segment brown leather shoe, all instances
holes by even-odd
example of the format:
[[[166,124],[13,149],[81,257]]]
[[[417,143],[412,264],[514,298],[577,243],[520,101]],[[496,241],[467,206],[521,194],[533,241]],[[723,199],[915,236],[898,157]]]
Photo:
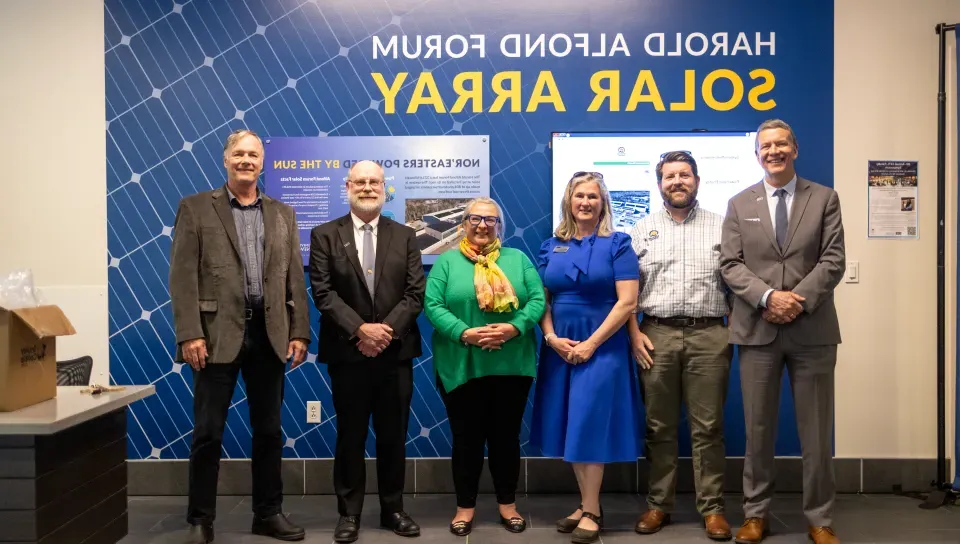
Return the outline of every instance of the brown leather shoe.
[[[829,527],[810,527],[808,533],[810,539],[816,544],[840,544],[840,541],[833,529]]]
[[[635,532],[642,534],[653,534],[659,531],[666,525],[670,523],[670,515],[660,510],[654,509],[650,509],[642,515],[635,526]]]
[[[704,517],[705,532],[710,540],[725,541],[732,539],[732,533],[730,525],[722,514],[712,514]]]
[[[759,544],[769,533],[769,528],[765,520],[761,518],[747,518],[735,536],[735,544]]]

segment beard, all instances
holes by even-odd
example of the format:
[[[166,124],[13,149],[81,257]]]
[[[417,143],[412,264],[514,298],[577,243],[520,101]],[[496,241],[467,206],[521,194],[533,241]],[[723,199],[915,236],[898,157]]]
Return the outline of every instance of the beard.
[[[351,207],[365,213],[371,213],[380,210],[385,201],[385,194],[377,196],[375,200],[361,200],[362,194],[352,194],[349,198]]]
[[[696,201],[697,191],[688,192],[682,189],[678,191],[672,191],[662,190],[662,196],[665,202],[674,208],[682,209],[691,206]]]

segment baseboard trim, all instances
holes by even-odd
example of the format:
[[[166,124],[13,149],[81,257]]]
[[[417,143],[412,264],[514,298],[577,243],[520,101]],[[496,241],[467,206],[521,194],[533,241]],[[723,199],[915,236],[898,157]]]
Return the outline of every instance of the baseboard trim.
[[[936,474],[936,459],[873,459],[837,458],[834,463],[838,493],[891,493],[897,487],[904,492],[927,492]],[[128,462],[128,496],[180,496],[188,493],[188,462],[184,460],[132,460]],[[539,458],[523,458],[517,492],[528,494],[577,493],[576,480],[568,464],[559,459]],[[334,493],[332,482],[333,459],[284,459],[282,470],[285,495],[325,495]],[[405,493],[454,493],[450,458],[407,459]],[[617,463],[606,466],[603,487],[604,492],[646,494],[648,466],[646,460],[641,458],[635,463]],[[219,474],[218,495],[247,495],[251,494],[250,459],[222,460]],[[795,493],[802,491],[802,463],[799,457],[777,457],[777,491]],[[730,493],[742,493],[743,458],[729,457],[726,465],[725,488]],[[680,458],[677,493],[694,492],[692,462],[691,458]],[[367,459],[367,493],[376,493],[377,487],[375,460]],[[484,494],[494,492],[489,471],[483,470],[479,491]]]

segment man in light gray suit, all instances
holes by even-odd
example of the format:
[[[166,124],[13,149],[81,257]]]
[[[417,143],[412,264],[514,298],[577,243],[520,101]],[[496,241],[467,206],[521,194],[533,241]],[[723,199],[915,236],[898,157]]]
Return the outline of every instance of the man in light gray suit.
[[[831,526],[835,489],[832,455],[832,434],[834,415],[834,372],[838,345],[841,340],[833,293],[845,270],[844,238],[838,194],[834,190],[798,177],[793,164],[799,152],[795,135],[788,123],[770,119],[759,126],[754,152],[765,172],[764,180],[731,198],[722,229],[721,270],[724,280],[736,296],[729,321],[730,341],[740,346],[740,370],[747,440],[743,477],[745,522],[735,537],[738,544],[755,544],[761,542],[770,529],[766,519],[774,490],[774,449],[781,379],[784,366],[789,374],[802,450],[803,484],[803,509],[809,523],[809,537],[817,544],[832,544],[840,542]]]

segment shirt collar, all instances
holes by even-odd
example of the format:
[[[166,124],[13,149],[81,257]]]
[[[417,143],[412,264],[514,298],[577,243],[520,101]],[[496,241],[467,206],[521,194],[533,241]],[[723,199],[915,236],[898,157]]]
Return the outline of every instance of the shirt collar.
[[[684,223],[693,219],[696,215],[699,208],[699,202],[697,199],[694,203],[690,211],[684,220],[679,222],[675,220],[668,210],[665,205],[661,213],[663,213],[668,219],[674,223],[679,224]]]
[[[351,211],[350,213],[352,221],[354,225],[356,230],[361,230],[365,223],[356,215]],[[380,215],[378,215],[369,223],[373,229],[374,232],[376,232],[379,224]]]
[[[233,204],[239,207],[250,207],[259,206],[262,200],[262,194],[257,186],[256,193],[256,198],[254,202],[249,205],[245,206],[241,205],[235,195],[230,189],[227,183],[224,187],[228,195],[229,201]]]
[[[793,196],[795,194],[797,183],[797,176],[795,173],[792,178],[783,188],[789,196]],[[769,198],[773,198],[774,193],[777,189],[768,183],[764,177],[763,183],[765,190]]]

